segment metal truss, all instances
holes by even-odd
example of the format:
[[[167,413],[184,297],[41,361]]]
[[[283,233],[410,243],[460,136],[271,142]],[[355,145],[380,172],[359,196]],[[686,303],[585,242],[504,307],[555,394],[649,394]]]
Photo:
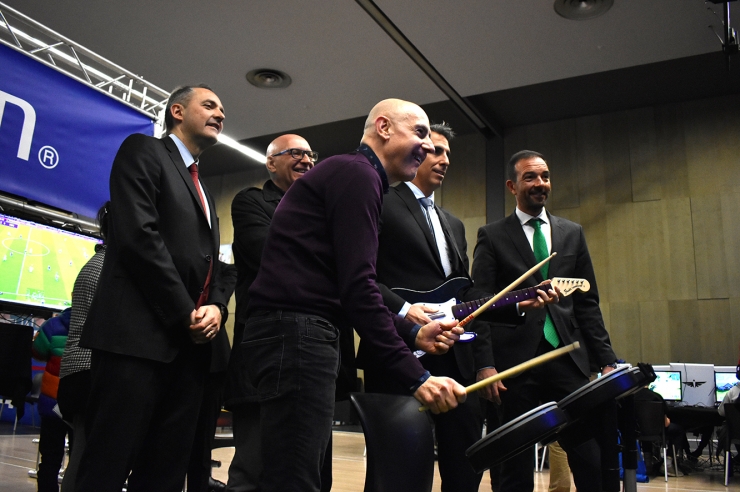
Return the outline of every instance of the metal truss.
[[[22,52],[63,73],[119,100],[136,110],[149,116],[156,122],[166,105],[169,93],[144,79],[50,29],[12,8],[0,2],[0,42],[18,51]]]

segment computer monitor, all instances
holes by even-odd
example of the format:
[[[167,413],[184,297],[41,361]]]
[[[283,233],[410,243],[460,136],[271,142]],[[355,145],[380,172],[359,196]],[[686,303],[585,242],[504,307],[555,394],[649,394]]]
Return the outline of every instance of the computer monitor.
[[[715,398],[716,402],[721,402],[729,390],[740,382],[736,377],[736,373],[734,369],[732,372],[715,371]]]
[[[649,389],[659,394],[667,401],[682,401],[682,388],[681,371],[655,371],[656,379],[649,385]]]
[[[714,406],[715,400],[714,373],[714,364],[684,363],[672,363],[670,365],[672,371],[681,371],[683,395],[682,401],[687,405],[703,406],[710,407]]]

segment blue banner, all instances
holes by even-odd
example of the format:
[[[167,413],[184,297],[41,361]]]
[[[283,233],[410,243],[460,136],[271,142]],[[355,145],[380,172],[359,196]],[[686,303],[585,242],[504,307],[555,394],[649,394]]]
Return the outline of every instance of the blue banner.
[[[113,160],[120,145],[127,136],[134,133],[153,134],[154,126],[151,118],[100,92],[43,64],[27,55],[0,44],[0,191],[9,193],[89,217],[95,217],[98,209],[109,197],[109,175]]]

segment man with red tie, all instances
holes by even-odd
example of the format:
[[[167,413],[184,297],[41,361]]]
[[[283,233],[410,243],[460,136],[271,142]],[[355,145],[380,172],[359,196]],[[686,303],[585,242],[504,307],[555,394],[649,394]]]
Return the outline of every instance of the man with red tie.
[[[165,123],[168,135],[161,139],[138,134],[127,137],[116,155],[110,175],[111,213],[107,254],[79,345],[92,349],[92,384],[85,426],[89,436],[79,471],[78,491],[120,491],[128,478],[128,491],[181,491],[200,407],[204,379],[209,367],[210,345],[219,329],[222,314],[228,300],[219,285],[218,248],[220,243],[215,203],[199,179],[197,165],[200,153],[215,143],[223,127],[224,111],[219,99],[209,87],[202,85],[177,88],[171,95],[166,108]]]

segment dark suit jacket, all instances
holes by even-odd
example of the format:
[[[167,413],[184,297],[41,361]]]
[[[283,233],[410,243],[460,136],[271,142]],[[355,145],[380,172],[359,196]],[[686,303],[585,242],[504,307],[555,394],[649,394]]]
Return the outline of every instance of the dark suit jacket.
[[[570,356],[587,378],[590,374],[589,354],[600,367],[616,360],[600,311],[598,291],[593,268],[582,227],[576,223],[548,214],[551,221],[552,251],[558,253],[550,262],[549,277],[584,278],[590,282],[591,288],[587,293],[577,292],[547,307],[563,344],[580,341],[582,349],[570,352]],[[475,249],[472,275],[479,287],[496,291],[505,287],[537,263],[518,217],[513,215],[479,228],[478,241]],[[499,372],[534,357],[542,337],[545,315],[545,310],[538,310],[527,314],[525,324],[521,326],[498,324],[491,328],[494,358],[496,367]],[[544,280],[539,271],[523,282],[519,288],[534,286]]]
[[[389,191],[384,201],[381,219],[377,267],[378,282],[384,302],[392,312],[398,313],[405,303],[404,299],[390,289],[400,287],[422,291],[431,290],[441,285],[446,279],[437,246],[424,214],[412,190],[403,183]],[[494,365],[489,342],[490,333],[486,325],[474,323],[473,327],[482,327],[475,342],[456,344],[452,349],[461,374],[465,379],[472,380],[478,369]],[[470,278],[464,224],[443,208],[435,206],[441,222],[450,251],[452,271],[450,277]],[[520,323],[514,305],[489,313],[490,318],[512,323]],[[472,286],[472,279],[471,286],[458,293],[458,299],[466,301],[478,299],[491,295]]]
[[[237,269],[236,298],[236,318],[234,326],[234,334],[225,393],[225,407],[232,409],[241,404],[258,400],[256,389],[252,385],[247,376],[247,367],[240,346],[243,337],[244,327],[247,317],[247,307],[249,303],[248,291],[258,272],[264,245],[275,210],[284,194],[272,181],[268,180],[261,189],[254,187],[241,190],[232,201],[232,220],[234,228],[234,239],[233,248],[235,263]]]
[[[168,136],[160,140],[136,133],[124,141],[115,158],[110,176],[111,214],[107,252],[97,288],[81,338],[80,346],[164,362],[171,362],[182,348],[192,344],[185,321],[193,309],[205,283],[211,261],[214,265],[208,303],[228,304],[228,297],[219,285],[220,271],[218,264],[219,232],[215,204],[207,190],[203,187],[210,208],[211,224],[209,228],[196,188],[175,144]]]

